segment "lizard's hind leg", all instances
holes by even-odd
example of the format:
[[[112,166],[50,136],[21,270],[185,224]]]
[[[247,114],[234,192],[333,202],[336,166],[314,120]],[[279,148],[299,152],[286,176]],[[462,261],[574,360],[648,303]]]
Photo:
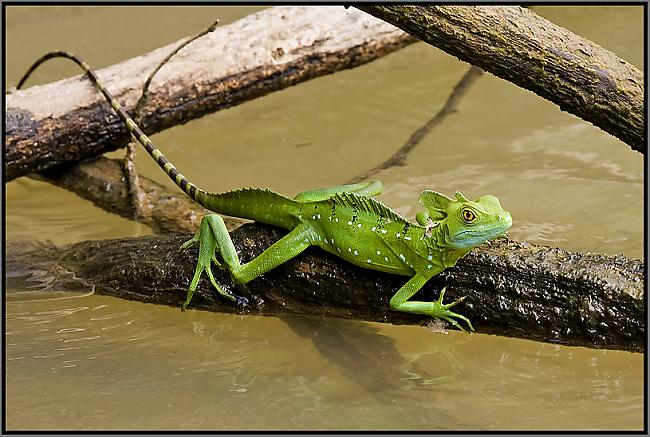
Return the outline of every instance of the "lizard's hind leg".
[[[252,280],[296,256],[307,248],[311,243],[311,229],[305,225],[299,225],[286,235],[268,248],[261,254],[249,262],[242,265],[239,260],[236,250],[222,218],[216,214],[209,214],[203,218],[199,229],[193,238],[182,245],[181,250],[197,243],[199,244],[199,255],[195,272],[189,288],[186,300],[180,309],[184,310],[188,306],[198,285],[201,274],[205,271],[212,284],[221,295],[231,300],[236,300],[235,296],[222,290],[216,282],[211,270],[211,263],[221,266],[216,257],[216,253],[219,253],[234,282],[244,284]]]
[[[374,180],[360,183],[342,185],[331,187],[312,190],[299,193],[293,199],[300,202],[314,202],[328,199],[329,198],[338,193],[347,192],[370,197],[381,194],[383,187],[382,183],[378,180]]]

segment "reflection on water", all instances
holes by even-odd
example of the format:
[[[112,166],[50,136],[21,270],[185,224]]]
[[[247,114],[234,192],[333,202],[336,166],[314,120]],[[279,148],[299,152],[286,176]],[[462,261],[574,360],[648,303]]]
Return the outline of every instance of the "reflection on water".
[[[36,428],[143,429],[384,429],[525,429],[638,428],[642,426],[642,354],[575,348],[484,335],[434,334],[420,327],[397,327],[332,319],[251,317],[189,311],[183,315],[177,310],[99,296],[90,296],[75,300],[8,305],[7,362],[8,428],[13,429]]]
[[[6,265],[6,419],[8,429],[465,429],[640,429],[643,425],[643,355],[623,352],[567,347],[485,335],[435,334],[421,327],[370,324],[332,319],[251,317],[187,311],[97,296],[78,278],[51,265],[35,266],[40,273],[33,282],[19,263]],[[427,136],[404,165],[378,174],[386,188],[380,199],[408,217],[415,216],[419,191],[428,188],[450,194],[458,190],[471,197],[494,193],[516,219],[509,237],[569,249],[641,257],[643,245],[642,158],[616,139],[507,82],[487,74],[481,77],[459,105],[459,110]],[[154,139],[170,159],[199,185],[217,191],[246,186],[267,186],[290,195],[306,189],[341,183],[385,160],[441,106],[468,66],[426,44],[416,44],[368,65],[314,80],[154,135]],[[225,23],[251,11],[246,8],[8,8],[8,81],[14,83],[30,62],[49,49],[68,49],[84,55],[92,65],[109,65],[199,31],[217,16]],[[69,243],[84,240],[146,235],[150,229],[105,212],[67,192],[24,177],[7,185],[7,234],[10,241]],[[593,39],[639,67],[643,58],[642,8],[565,8],[537,7],[538,12]],[[38,70],[35,82],[46,82],[78,71],[63,64]],[[163,173],[141,152],[136,165],[143,174],[169,185]]]

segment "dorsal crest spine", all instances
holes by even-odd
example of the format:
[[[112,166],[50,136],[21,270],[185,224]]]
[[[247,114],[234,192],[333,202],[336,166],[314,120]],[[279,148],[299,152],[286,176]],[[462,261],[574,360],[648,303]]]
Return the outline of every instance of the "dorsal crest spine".
[[[361,213],[361,211],[379,217],[384,217],[394,221],[408,222],[407,220],[377,200],[373,198],[365,196],[361,196],[353,193],[345,192],[334,194],[334,196],[327,200],[333,202],[335,206],[354,208]]]

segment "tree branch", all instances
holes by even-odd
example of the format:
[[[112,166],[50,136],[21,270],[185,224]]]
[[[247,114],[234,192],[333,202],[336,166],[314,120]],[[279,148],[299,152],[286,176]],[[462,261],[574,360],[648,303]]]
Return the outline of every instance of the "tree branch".
[[[357,8],[393,24],[426,42],[458,58],[528,90],[558,105],[561,109],[592,123],[628,144],[632,149],[642,153],[646,151],[644,116],[644,79],[641,71],[600,46],[544,19],[530,10],[516,6],[453,6],[356,4]]]
[[[413,43],[415,39],[389,24],[352,9],[346,10],[341,7],[292,7],[270,8],[213,31],[193,42],[192,49],[176,56],[156,76],[148,93],[148,104],[142,117],[142,130],[152,134],[167,128],[310,79],[366,63]],[[6,96],[5,117],[5,182],[23,175],[66,163],[94,157],[125,145],[130,140],[126,128],[100,94],[81,76],[10,93]],[[146,79],[156,65],[179,46],[177,42],[147,54],[97,71],[98,75],[124,108],[133,108]]]

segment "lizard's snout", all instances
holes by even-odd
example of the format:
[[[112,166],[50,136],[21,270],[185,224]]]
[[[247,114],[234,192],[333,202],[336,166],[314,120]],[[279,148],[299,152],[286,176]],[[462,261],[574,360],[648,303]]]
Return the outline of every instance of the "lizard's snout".
[[[497,215],[496,217],[497,221],[501,223],[508,228],[511,227],[512,223],[512,219],[510,213],[506,211],[502,213]]]

